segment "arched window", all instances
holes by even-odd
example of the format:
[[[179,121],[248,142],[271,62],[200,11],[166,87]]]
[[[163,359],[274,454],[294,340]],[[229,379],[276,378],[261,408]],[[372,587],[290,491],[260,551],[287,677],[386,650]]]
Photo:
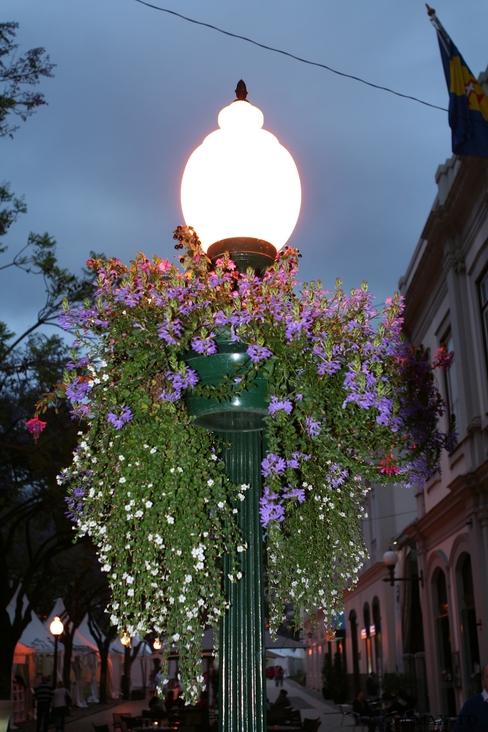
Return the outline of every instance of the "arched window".
[[[370,607],[368,602],[365,602],[363,608],[363,616],[364,628],[363,639],[365,644],[366,658],[366,671],[368,675],[374,670],[373,667],[372,639],[370,634],[371,618]]]
[[[380,676],[383,670],[382,655],[382,638],[381,617],[379,597],[375,596],[372,603],[372,612],[374,633],[373,638],[374,656],[376,671]],[[371,633],[371,627],[370,629],[370,635]]]
[[[450,638],[450,632],[449,609],[446,578],[444,571],[438,567],[434,573],[432,581],[434,617],[435,622],[438,662],[440,670],[440,686],[444,710],[450,715],[456,715],[456,710],[453,680],[453,673],[452,652]]]
[[[479,688],[479,681],[480,658],[476,620],[476,610],[475,606],[471,559],[469,554],[463,553],[457,563],[458,592],[460,613],[460,625],[462,637],[461,645],[463,670],[463,686],[468,696],[477,692]]]
[[[358,638],[358,633],[357,616],[355,610],[351,610],[349,616],[349,620],[351,632],[351,644],[353,667],[353,676],[354,690],[355,692],[359,691],[360,685],[359,657]]]

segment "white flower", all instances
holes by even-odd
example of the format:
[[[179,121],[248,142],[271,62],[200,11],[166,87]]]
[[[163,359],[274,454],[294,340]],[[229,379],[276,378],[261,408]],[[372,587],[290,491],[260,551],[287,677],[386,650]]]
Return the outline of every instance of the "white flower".
[[[126,483],[126,479],[123,475],[120,479],[119,477],[119,482],[120,484],[124,484]]]
[[[239,492],[238,494],[237,494],[240,501],[244,501],[245,497],[244,494]]]
[[[180,635],[179,633],[175,633],[172,637],[173,642],[178,642],[180,639]]]
[[[209,487],[213,486],[215,481],[211,478],[207,480],[207,484]]]
[[[122,462],[125,461],[125,457],[123,455],[119,455],[118,458],[118,460]]]
[[[149,509],[153,506],[153,502],[149,500],[148,499],[145,503],[145,507]]]
[[[157,448],[155,447],[154,447],[150,449],[150,454],[155,454],[157,452]]]
[[[180,594],[178,599],[180,603],[184,603],[186,600],[186,596],[184,594]]]
[[[217,504],[219,509],[223,509],[225,505],[224,502],[220,501],[219,500],[218,504]]]
[[[143,510],[141,509],[140,509],[136,511],[134,515],[136,519],[137,518],[141,518],[144,514]]]
[[[242,577],[243,576],[241,571],[238,571],[236,574],[237,579],[239,579],[239,581]]]
[[[169,515],[166,515],[166,520],[168,524],[174,524],[175,520],[173,516]]]
[[[128,589],[127,594],[127,595],[131,597],[134,596],[134,590],[135,589],[132,588]]]

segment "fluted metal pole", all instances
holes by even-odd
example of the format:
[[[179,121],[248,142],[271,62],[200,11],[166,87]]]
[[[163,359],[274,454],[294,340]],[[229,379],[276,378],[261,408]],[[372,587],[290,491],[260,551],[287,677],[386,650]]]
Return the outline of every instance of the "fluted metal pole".
[[[223,454],[228,476],[237,484],[249,483],[250,487],[245,493],[245,498],[237,508],[239,525],[248,549],[241,556],[241,569],[243,576],[239,582],[231,583],[228,577],[228,564],[225,564],[225,583],[231,605],[222,620],[220,641],[219,732],[264,732],[266,728],[264,649],[264,601],[262,559],[262,541],[259,517],[259,500],[261,492],[262,431],[247,432],[219,432],[223,447]]]

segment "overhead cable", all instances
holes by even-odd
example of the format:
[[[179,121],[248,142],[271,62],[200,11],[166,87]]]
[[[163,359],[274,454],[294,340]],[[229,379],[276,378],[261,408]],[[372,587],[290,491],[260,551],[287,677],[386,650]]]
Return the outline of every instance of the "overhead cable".
[[[346,73],[325,64],[307,59],[292,53],[257,41],[253,39],[224,29],[209,23],[195,19],[172,10],[154,4],[145,0],[134,0],[135,2],[155,10],[169,14],[190,23],[207,28],[229,37],[238,39],[274,53],[280,54],[293,60],[326,70],[339,76],[353,80],[368,86],[423,105],[435,109],[446,112],[449,111],[445,108],[414,96],[403,93],[382,85],[371,82],[358,76]]]

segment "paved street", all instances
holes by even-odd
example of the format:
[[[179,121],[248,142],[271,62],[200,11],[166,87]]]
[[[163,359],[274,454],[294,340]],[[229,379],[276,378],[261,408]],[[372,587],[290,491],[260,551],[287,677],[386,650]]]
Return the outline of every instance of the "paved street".
[[[353,726],[352,717],[347,717],[343,720],[342,716],[337,707],[322,700],[293,681],[285,680],[283,686],[287,690],[292,706],[299,710],[303,719],[307,717],[316,719],[318,716],[321,720],[320,732],[337,732],[341,729]],[[73,718],[68,718],[66,722],[66,732],[93,732],[93,724],[108,724],[112,730],[113,712],[121,713],[128,712],[135,716],[148,704],[143,701],[132,701],[130,702],[122,702],[98,712],[93,708],[93,714],[89,709],[81,711],[76,710]],[[269,701],[273,702],[280,691],[272,681],[267,681],[267,694]],[[19,726],[20,732],[35,732],[35,722],[30,722]],[[79,713],[85,714],[80,718]]]

